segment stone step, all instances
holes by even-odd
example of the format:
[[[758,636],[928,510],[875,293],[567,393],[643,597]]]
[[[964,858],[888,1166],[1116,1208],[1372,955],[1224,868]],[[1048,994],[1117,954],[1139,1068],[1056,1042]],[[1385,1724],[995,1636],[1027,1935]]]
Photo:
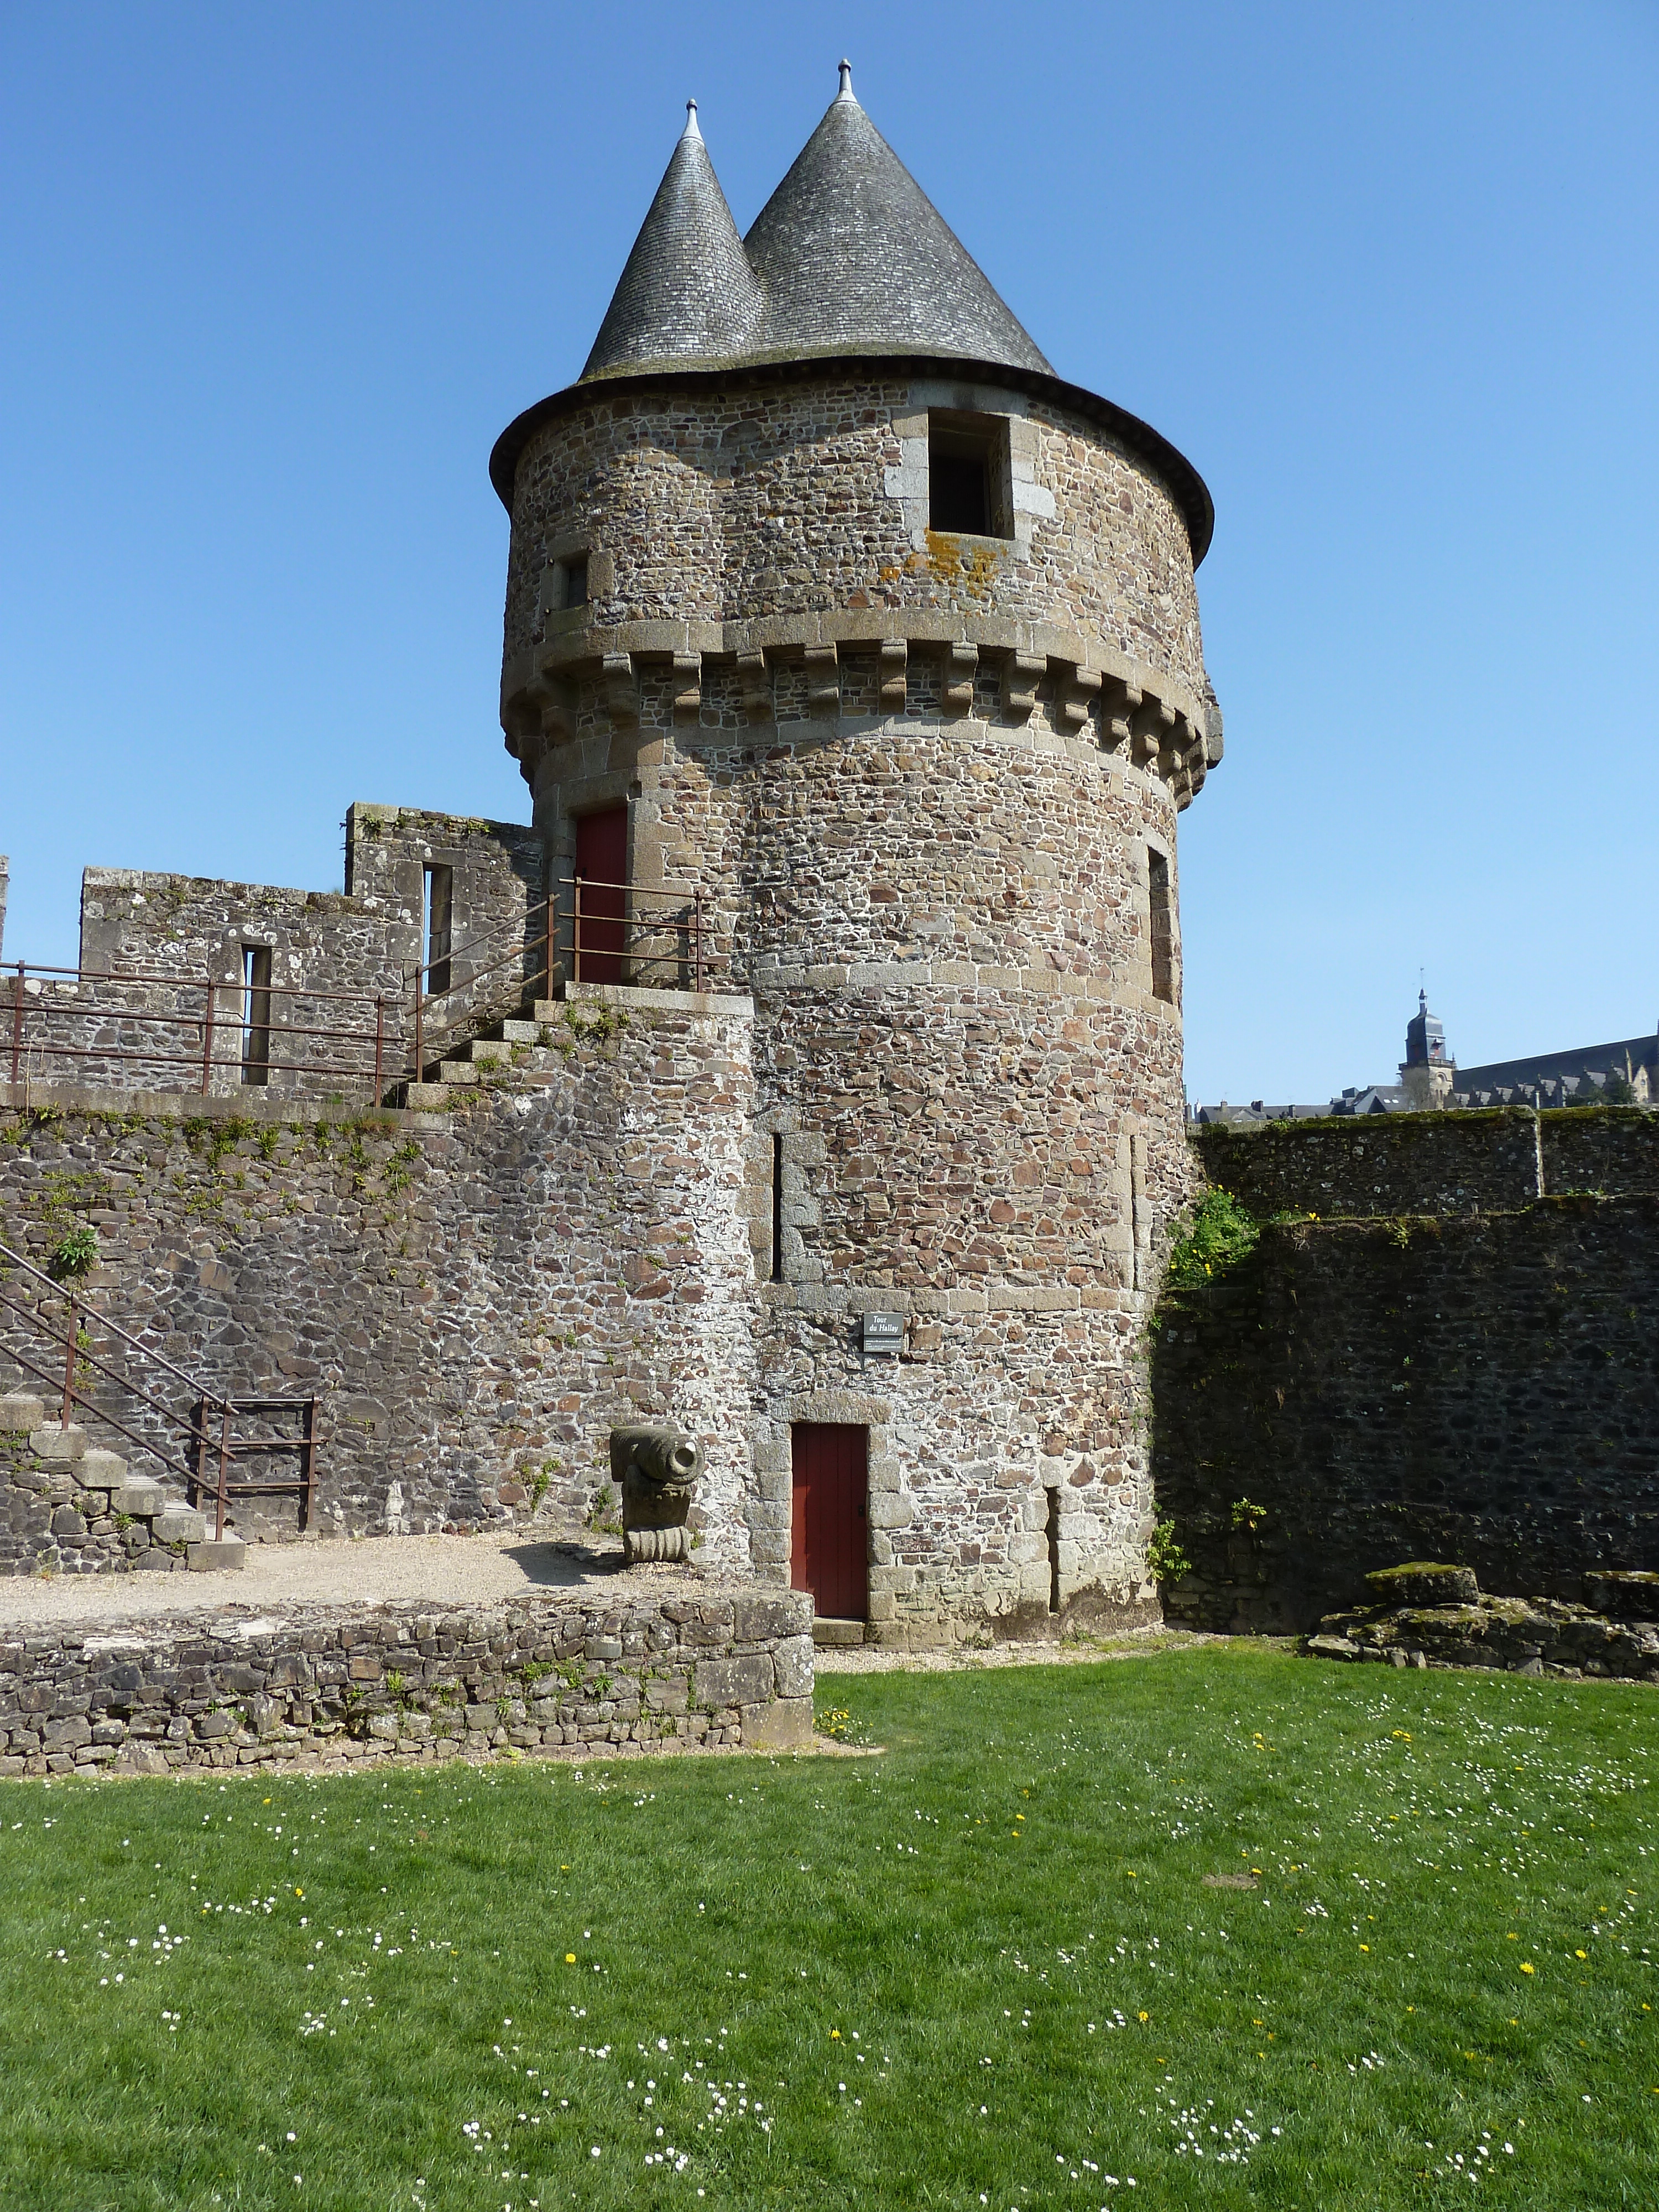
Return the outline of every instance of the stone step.
[[[59,1464],[79,1462],[88,1449],[88,1435],[83,1426],[72,1423],[66,1426],[57,1421],[46,1421],[33,1431],[30,1437],[30,1448],[37,1458],[46,1462]]]
[[[40,1428],[46,1418],[45,1404],[39,1395],[22,1391],[13,1391],[0,1396],[0,1433],[28,1433]]]
[[[812,1638],[815,1646],[822,1648],[840,1648],[861,1645],[865,1643],[866,1625],[863,1620],[820,1616],[814,1619],[812,1626]]]
[[[116,1452],[95,1447],[86,1450],[74,1469],[75,1479],[82,1488],[116,1491],[123,1488],[127,1478],[127,1462]]]
[[[228,1534],[222,1540],[206,1540],[191,1544],[188,1548],[188,1567],[191,1572],[239,1571],[244,1567],[247,1546],[240,1538]]]
[[[479,1079],[478,1068],[469,1061],[456,1060],[447,1060],[440,1064],[439,1075],[441,1085],[450,1086],[476,1085]]]
[[[134,1519],[151,1519],[162,1512],[168,1502],[160,1484],[149,1477],[130,1477],[122,1487],[112,1492],[111,1504],[112,1512],[125,1515]]]
[[[530,1017],[539,1025],[550,1024],[560,1021],[564,1012],[563,1002],[553,1000],[536,1000],[530,1007]]]
[[[461,1048],[456,1056],[476,1066],[511,1065],[513,1054],[513,1045],[505,1040],[481,1037],[471,1040]]]
[[[154,1520],[153,1534],[160,1543],[194,1545],[201,1543],[206,1536],[205,1517],[201,1511],[168,1499]]]

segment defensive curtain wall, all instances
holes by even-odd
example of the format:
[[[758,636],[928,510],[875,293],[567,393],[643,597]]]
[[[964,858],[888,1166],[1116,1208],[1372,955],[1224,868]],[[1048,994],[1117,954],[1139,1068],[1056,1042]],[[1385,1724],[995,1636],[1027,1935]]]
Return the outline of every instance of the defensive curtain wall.
[[[1169,1618],[1220,1630],[1305,1630],[1337,1607],[1366,1602],[1365,1572],[1416,1559],[1472,1566],[1484,1591],[1577,1599],[1592,1569],[1659,1570],[1659,1367],[1652,1323],[1659,1302],[1659,1118],[1636,1109],[1512,1110],[1273,1124],[1255,1131],[1208,1126],[1193,1139],[1204,1174],[1261,1225],[1255,1248],[1207,1280],[1164,1293],[1152,1332],[1153,1453],[1158,1504],[1194,1566],[1163,1592]]]

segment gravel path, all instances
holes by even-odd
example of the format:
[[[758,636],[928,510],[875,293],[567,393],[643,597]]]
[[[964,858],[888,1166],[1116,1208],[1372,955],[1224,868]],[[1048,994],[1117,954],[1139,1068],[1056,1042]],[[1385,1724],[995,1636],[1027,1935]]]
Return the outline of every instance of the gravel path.
[[[872,1646],[821,1648],[815,1654],[815,1674],[820,1680],[833,1675],[893,1671],[918,1672],[969,1671],[1018,1666],[1074,1664],[1147,1656],[1166,1650],[1195,1649],[1213,1642],[1237,1643],[1239,1639],[1154,1626],[1101,1639],[1081,1638],[981,1647],[961,1646],[911,1651],[885,1650]]]
[[[489,1604],[545,1589],[587,1588],[615,1583],[620,1594],[659,1586],[696,1587],[703,1579],[694,1568],[623,1567],[620,1548],[606,1550],[514,1532],[498,1537],[392,1537],[248,1546],[245,1566],[237,1571],[0,1577],[0,1625],[133,1620],[179,1612],[215,1609],[260,1612],[290,1604],[358,1604],[426,1599]]]

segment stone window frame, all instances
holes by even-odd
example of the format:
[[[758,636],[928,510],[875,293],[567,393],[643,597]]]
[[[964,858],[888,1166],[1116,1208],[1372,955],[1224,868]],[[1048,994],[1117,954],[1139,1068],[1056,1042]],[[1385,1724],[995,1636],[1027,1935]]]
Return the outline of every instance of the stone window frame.
[[[1148,829],[1141,834],[1135,879],[1146,933],[1141,961],[1145,990],[1155,1003],[1175,1011],[1179,1009],[1182,969],[1175,854],[1168,840],[1159,832]],[[1156,951],[1157,921],[1153,902],[1154,880],[1153,855],[1163,862],[1167,897],[1167,989],[1159,990]]]
[[[893,1572],[891,1530],[914,1518],[914,1507],[902,1492],[901,1464],[894,1451],[890,1401],[845,1389],[827,1388],[787,1395],[769,1419],[757,1425],[754,1459],[757,1494],[781,1555],[769,1564],[780,1569],[781,1580],[787,1585],[793,1534],[793,1430],[796,1423],[827,1423],[864,1428],[866,1439],[866,1620],[872,1626],[895,1619],[897,1578]]]
[[[906,537],[914,550],[926,552],[929,536],[928,422],[933,412],[995,419],[1006,440],[1008,472],[1006,495],[1007,537],[970,539],[1012,559],[1030,558],[1036,528],[1057,518],[1054,494],[1041,481],[1045,448],[1044,428],[1031,416],[1027,398],[1004,387],[968,380],[919,379],[910,388],[905,404],[891,416],[890,428],[898,444],[898,465],[887,467],[883,479],[885,495],[898,504]]]

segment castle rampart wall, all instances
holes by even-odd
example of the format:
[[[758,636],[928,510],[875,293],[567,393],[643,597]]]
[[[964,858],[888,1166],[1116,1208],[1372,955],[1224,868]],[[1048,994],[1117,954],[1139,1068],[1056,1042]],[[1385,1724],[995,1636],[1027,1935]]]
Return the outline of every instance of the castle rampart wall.
[[[1310,1626],[1324,1611],[1364,1600],[1365,1572],[1417,1558],[1470,1565],[1494,1594],[1579,1596],[1583,1575],[1594,1568],[1659,1569],[1659,1377],[1651,1342],[1659,1281],[1659,1127],[1653,1115],[1618,1109],[1404,1116],[1199,1133],[1194,1146],[1209,1176],[1269,1221],[1253,1254],[1208,1285],[1165,1294],[1154,1332],[1152,1456],[1158,1512],[1171,1519],[1195,1571],[1164,1589],[1166,1612],[1195,1626],[1282,1631]],[[1233,1526],[1232,1506],[1242,1498],[1266,1510],[1255,1532]]]
[[[185,1091],[200,1088],[204,1066],[212,1093],[263,1088],[275,1094],[373,1103],[377,1026],[386,1088],[404,1070],[412,1049],[411,991],[424,954],[426,868],[435,864],[451,871],[453,991],[428,1019],[428,1049],[440,1050],[444,1035],[496,1014],[517,1012],[530,978],[544,965],[544,927],[535,910],[545,896],[544,842],[526,826],[359,803],[347,812],[345,891],[327,893],[148,871],[88,867],[82,877],[79,978],[27,977],[18,1075],[33,1082]],[[245,952],[269,947],[273,989],[266,1081],[244,1085]],[[0,984],[0,1074],[9,1073],[13,979]],[[203,1033],[211,979],[213,1034]]]
[[[408,1533],[505,1519],[533,1498],[580,1516],[609,1493],[608,1436],[614,1423],[672,1414],[701,1438],[706,1465],[694,1516],[706,1560],[739,1571],[749,1567],[751,1242],[749,1143],[753,1112],[749,1010],[686,1002],[666,1009],[635,1006],[623,1020],[578,1006],[550,1030],[542,1078],[507,1095],[475,1089],[455,1113],[341,1118],[291,1102],[58,1091],[45,1107],[0,1088],[0,1239],[41,1263],[69,1227],[88,1220],[100,1240],[91,1304],[192,1374],[240,1395],[317,1395],[321,1400],[320,1534]],[[293,1533],[294,1507],[239,1503],[234,1518],[248,1533]],[[0,1358],[5,1385],[33,1381],[7,1368],[3,1346],[27,1341],[5,1315]]]

